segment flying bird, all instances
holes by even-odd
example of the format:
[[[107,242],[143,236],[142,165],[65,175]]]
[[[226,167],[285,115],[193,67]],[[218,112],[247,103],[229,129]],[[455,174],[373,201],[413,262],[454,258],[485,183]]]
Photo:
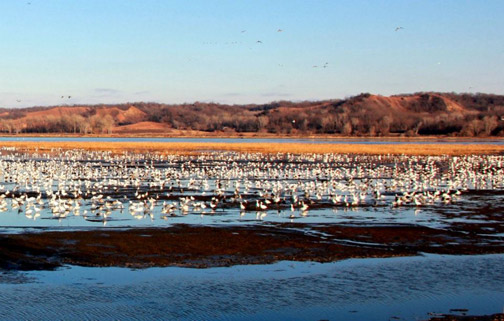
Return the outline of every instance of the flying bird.
[[[258,43],[262,44],[263,42],[259,40],[255,42]]]
[[[405,29],[403,27],[399,26],[400,27],[396,27],[395,30],[396,32],[402,29]]]
[[[329,63],[327,62],[326,62],[322,65],[321,66],[323,68],[327,68]],[[312,68],[318,68],[319,66],[320,65],[313,65]]]
[[[283,30],[282,29],[278,29],[277,32],[283,32]]]

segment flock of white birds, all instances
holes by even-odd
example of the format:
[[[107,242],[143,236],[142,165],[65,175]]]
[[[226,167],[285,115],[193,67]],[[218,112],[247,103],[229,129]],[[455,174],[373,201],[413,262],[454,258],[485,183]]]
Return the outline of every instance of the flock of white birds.
[[[467,190],[502,189],[504,185],[504,156],[488,155],[455,157],[447,156],[350,155],[346,154],[269,154],[222,152],[217,151],[192,155],[165,155],[154,153],[114,153],[77,150],[55,150],[45,153],[25,153],[12,148],[2,148],[0,152],[0,212],[15,212],[29,219],[46,218],[64,219],[73,216],[80,216],[88,221],[105,223],[115,217],[156,220],[193,214],[211,215],[237,211],[242,215],[252,211],[258,220],[264,219],[270,211],[286,213],[288,219],[301,218],[318,209],[329,208],[369,206],[394,207],[411,206],[422,207],[454,202]]]

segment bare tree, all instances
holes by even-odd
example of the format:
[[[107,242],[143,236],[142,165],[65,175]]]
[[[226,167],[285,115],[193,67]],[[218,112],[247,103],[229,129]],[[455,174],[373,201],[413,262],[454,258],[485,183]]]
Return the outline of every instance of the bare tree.
[[[346,136],[351,135],[353,130],[352,125],[350,122],[348,122],[343,126],[342,130],[342,134]]]
[[[2,131],[2,132],[6,132],[10,134],[12,134],[13,128],[13,124],[12,120],[8,120],[2,119],[0,122],[0,127]]]
[[[387,115],[386,115],[379,120],[377,129],[381,135],[388,135],[390,131],[390,125],[391,125],[393,120],[391,116]]]
[[[485,116],[482,121],[484,129],[483,130],[485,136],[488,136],[496,129],[498,125],[498,121],[496,116]]]
[[[483,133],[484,129],[484,125],[482,120],[477,119],[473,119],[472,121],[467,122],[461,131],[461,135],[468,136],[472,137],[480,135],[480,133]]]
[[[92,126],[91,122],[89,118],[83,118],[83,119],[78,125],[79,133],[83,134],[87,134],[91,132],[92,132]]]

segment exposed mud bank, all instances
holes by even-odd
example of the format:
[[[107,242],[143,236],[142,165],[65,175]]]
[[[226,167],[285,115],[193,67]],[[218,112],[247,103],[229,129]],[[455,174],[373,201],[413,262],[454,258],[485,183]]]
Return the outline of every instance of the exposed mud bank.
[[[425,253],[448,254],[477,254],[504,253],[504,237],[479,234],[468,227],[463,230],[452,230],[431,228],[415,225],[345,225],[288,223],[253,226],[198,226],[181,224],[165,228],[114,229],[108,228],[79,231],[41,231],[34,233],[0,235],[0,268],[14,270],[50,270],[67,264],[85,266],[109,266],[141,268],[146,267],[180,266],[198,268],[247,264],[265,264],[283,260],[328,262],[351,258],[410,256]]]

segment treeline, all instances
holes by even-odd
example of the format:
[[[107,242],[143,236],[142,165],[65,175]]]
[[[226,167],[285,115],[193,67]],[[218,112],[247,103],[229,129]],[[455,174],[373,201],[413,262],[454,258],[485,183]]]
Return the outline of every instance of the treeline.
[[[172,128],[208,131],[262,132],[277,134],[331,134],[368,136],[404,135],[408,136],[427,135],[476,136],[487,136],[504,135],[504,96],[481,94],[468,95],[421,93],[383,98],[384,102],[377,102],[374,96],[366,93],[348,99],[316,102],[294,102],[282,101],[259,105],[234,106],[205,103],[178,105],[165,105],[148,103],[134,104],[148,115],[150,121],[169,123]],[[401,108],[393,109],[390,105],[403,102]],[[450,103],[454,103],[463,108],[451,110]]]
[[[36,118],[29,118],[21,122],[16,119],[0,119],[0,131],[11,134],[30,133],[75,133],[84,134],[111,133],[116,123],[112,115],[99,115],[85,116],[78,114],[70,114],[68,115],[52,115]]]
[[[360,136],[383,136],[392,135],[415,136],[419,135],[488,136],[504,136],[504,96],[484,94],[426,93],[411,94],[386,97],[363,94],[342,100],[294,102],[282,101],[258,105],[227,105],[212,103],[200,103],[173,105],[153,103],[143,103],[75,107],[75,111],[38,117],[30,117],[30,113],[36,110],[38,114],[51,108],[42,108],[15,110],[5,110],[0,115],[0,130],[7,133],[18,133],[22,132],[37,133],[63,132],[68,133],[111,133],[115,126],[132,124],[142,121],[164,123],[168,128],[212,132],[245,132],[283,134],[328,134]],[[133,110],[137,113],[130,112],[128,117],[120,116]]]

